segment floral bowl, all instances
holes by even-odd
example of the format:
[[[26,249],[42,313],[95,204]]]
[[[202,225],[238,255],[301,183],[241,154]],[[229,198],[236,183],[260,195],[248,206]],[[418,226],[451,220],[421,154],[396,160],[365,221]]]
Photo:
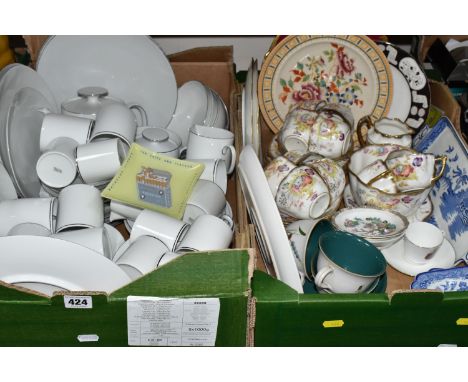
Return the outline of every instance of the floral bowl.
[[[337,212],[332,216],[331,221],[336,230],[345,231],[363,237],[380,249],[390,247],[403,236],[409,223],[405,217],[395,212],[366,207],[358,208],[344,208]]]
[[[360,179],[358,175],[365,167],[378,160],[385,161],[387,157],[391,152],[403,149],[409,150],[397,145],[369,145],[353,153],[350,159],[348,167],[350,188],[354,199],[359,206],[366,206],[373,207],[384,210],[389,210],[399,213],[404,216],[410,216],[416,212],[428,195],[434,184],[439,179],[436,177],[427,188],[416,189],[394,193],[387,193],[367,184]]]

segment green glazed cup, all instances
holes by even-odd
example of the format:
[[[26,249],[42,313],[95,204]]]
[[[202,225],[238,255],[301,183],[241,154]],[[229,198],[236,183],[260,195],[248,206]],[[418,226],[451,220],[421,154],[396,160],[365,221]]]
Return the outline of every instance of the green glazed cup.
[[[319,253],[317,261],[317,273],[314,280],[316,285],[319,289],[324,289],[334,293],[365,293],[373,284],[377,279],[385,273],[386,269],[386,262],[384,257],[380,251],[375,246],[364,239],[356,235],[346,232],[337,231],[323,233],[319,239]]]

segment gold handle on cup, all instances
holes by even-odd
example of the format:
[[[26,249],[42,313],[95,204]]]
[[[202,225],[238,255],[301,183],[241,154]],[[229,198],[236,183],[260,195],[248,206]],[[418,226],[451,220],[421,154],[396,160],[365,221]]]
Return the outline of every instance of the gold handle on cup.
[[[357,130],[358,140],[361,147],[365,146],[366,144],[363,137],[362,132],[362,128],[365,124],[367,126],[368,130],[373,127],[374,127],[374,124],[370,116],[365,116],[360,119],[357,126]]]
[[[435,163],[440,162],[441,162],[441,168],[439,173],[431,179],[431,183],[432,183],[440,179],[442,176],[445,170],[447,158],[447,156],[443,156],[439,157],[436,157],[435,159]]]

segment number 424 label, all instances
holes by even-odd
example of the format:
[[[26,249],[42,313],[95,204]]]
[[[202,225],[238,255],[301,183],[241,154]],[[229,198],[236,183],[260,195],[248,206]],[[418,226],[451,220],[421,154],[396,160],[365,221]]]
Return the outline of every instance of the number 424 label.
[[[65,308],[80,309],[92,309],[92,297],[90,296],[69,296],[65,295],[64,298],[64,304]]]

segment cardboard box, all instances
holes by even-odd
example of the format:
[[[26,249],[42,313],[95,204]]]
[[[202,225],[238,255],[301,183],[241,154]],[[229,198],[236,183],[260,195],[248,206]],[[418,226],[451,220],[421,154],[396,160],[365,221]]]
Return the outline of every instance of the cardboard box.
[[[66,295],[89,296],[92,300],[92,309],[66,308],[63,294],[56,294],[51,298],[0,282],[0,346],[128,346],[127,315],[127,296],[145,296],[186,299],[195,298],[219,298],[219,316],[215,341],[215,346],[245,346],[251,344],[249,336],[250,282],[255,254],[252,250],[242,249],[248,242],[244,233],[246,217],[244,199],[238,194],[239,186],[234,175],[229,180],[227,197],[233,209],[236,225],[236,233],[232,248],[227,250],[188,254],[169,263],[109,295],[97,292],[64,293]],[[200,80],[222,96],[230,111],[231,129],[237,129],[239,113],[237,100],[239,88],[235,80],[232,59],[232,48],[202,48],[174,55],[172,64],[179,85],[189,80]]]
[[[255,346],[435,346],[442,344],[468,345],[468,292],[443,293],[438,291],[414,291],[409,288],[413,278],[405,275],[388,266],[387,270],[388,282],[386,293],[374,294],[299,294],[287,285],[266,273],[264,265],[259,256],[252,283],[254,326],[251,330]],[[272,132],[262,119],[262,146],[264,155],[273,136]],[[255,242],[255,235],[251,234],[251,239]],[[256,243],[251,243],[252,248],[256,248]]]

